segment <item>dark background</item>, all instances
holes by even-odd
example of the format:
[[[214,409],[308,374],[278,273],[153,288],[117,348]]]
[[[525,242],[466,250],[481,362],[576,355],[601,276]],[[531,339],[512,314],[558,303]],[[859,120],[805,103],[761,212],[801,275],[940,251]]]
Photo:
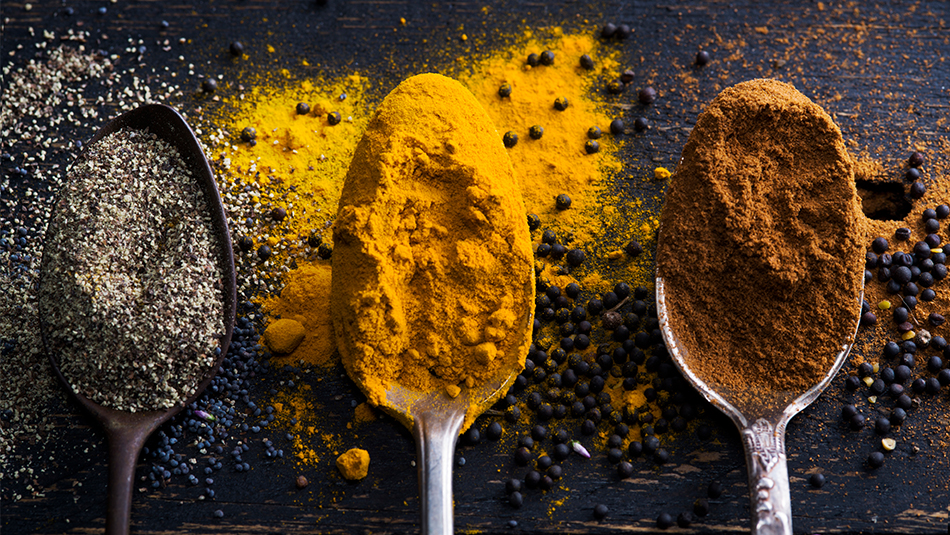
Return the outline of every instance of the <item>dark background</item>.
[[[661,93],[656,105],[645,109],[629,93],[610,101],[627,121],[648,116],[652,129],[625,142],[623,157],[630,175],[659,164],[673,168],[699,111],[724,87],[753,77],[776,77],[790,82],[829,111],[841,127],[852,151],[878,158],[897,179],[903,161],[918,143],[934,145],[947,138],[950,35],[946,2],[697,2],[693,3],[567,2],[552,5],[542,2],[407,2],[215,1],[191,5],[166,1],[90,2],[58,0],[1,4],[3,66],[21,67],[33,57],[43,29],[63,35],[69,28],[91,32],[86,48],[118,55],[117,67],[137,66],[136,74],[157,84],[163,81],[180,85],[182,95],[171,103],[196,118],[205,102],[195,94],[204,76],[224,75],[225,88],[250,77],[249,67],[228,55],[228,44],[239,39],[257,59],[255,68],[290,69],[302,77],[301,58],[316,72],[339,76],[355,69],[370,76],[382,95],[408,74],[441,68],[453,54],[477,54],[505,44],[506,36],[530,27],[541,32],[550,27],[595,33],[607,22],[630,24],[633,34],[615,46],[622,51],[622,64]],[[349,432],[344,428],[361,396],[340,369],[321,377],[295,377],[315,386],[328,431],[343,437],[336,449],[361,446],[373,456],[369,477],[357,483],[342,481],[326,453],[320,470],[298,468],[292,458],[269,460],[255,441],[246,456],[253,470],[239,473],[227,465],[214,474],[215,499],[200,500],[201,489],[176,476],[163,488],[133,494],[132,529],[138,533],[281,532],[400,533],[417,531],[419,501],[411,435],[388,416]],[[726,493],[710,502],[710,513],[689,529],[698,532],[748,531],[747,477],[738,434],[729,421],[704,404],[700,418],[687,431],[662,439],[673,459],[664,465],[636,459],[634,477],[621,481],[601,450],[589,460],[574,456],[564,463],[565,477],[551,492],[529,491],[520,510],[507,505],[503,482],[527,471],[513,463],[514,439],[460,446],[456,455],[466,463],[455,467],[455,522],[457,531],[597,533],[655,530],[657,514],[690,511],[712,481],[721,481]],[[850,393],[843,387],[847,364],[826,393],[788,426],[787,445],[795,532],[947,533],[948,529],[950,462],[947,457],[948,393],[927,397],[892,436],[899,444],[878,471],[866,468],[868,454],[881,448],[873,427],[851,432],[838,416],[843,403],[855,403],[869,416],[888,413],[888,404],[868,405],[866,392]],[[42,468],[32,476],[40,494],[30,495],[22,481],[3,480],[2,525],[4,533],[84,533],[104,527],[106,471],[103,437],[72,405],[57,403],[53,409],[64,439],[30,451]],[[274,369],[250,382],[251,397],[262,396],[294,373]],[[119,110],[107,102],[89,128],[64,129],[65,135],[87,140],[99,124]],[[629,195],[651,199],[662,186],[638,182],[622,186]],[[36,152],[35,145],[5,138],[2,150],[15,154]],[[714,60],[701,70],[691,64],[698,49],[708,50]],[[41,165],[66,164],[72,152],[65,146]],[[828,480],[820,490],[809,486],[808,475],[822,471]],[[600,522],[591,514],[596,503],[607,505],[611,513]],[[695,431],[700,424],[713,428],[712,438],[700,439]],[[13,198],[27,186],[18,181],[2,194]],[[297,491],[293,481],[303,472],[311,484]],[[487,414],[475,426],[482,429],[499,417]],[[193,446],[175,450],[205,460]],[[269,43],[277,49],[264,60],[262,50]],[[2,161],[2,172],[9,175],[13,162]],[[24,493],[24,499],[12,501],[10,490]],[[150,462],[143,462],[137,475],[145,476]],[[28,185],[42,191],[49,185],[39,182]],[[457,37],[464,32],[471,40],[463,45]],[[288,441],[273,439],[289,453]]]

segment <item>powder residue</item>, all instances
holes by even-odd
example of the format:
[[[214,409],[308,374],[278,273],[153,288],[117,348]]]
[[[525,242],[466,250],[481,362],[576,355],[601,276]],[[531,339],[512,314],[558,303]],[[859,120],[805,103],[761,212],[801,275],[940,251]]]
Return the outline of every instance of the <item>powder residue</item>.
[[[303,327],[305,335],[297,347],[286,357],[279,357],[283,362],[295,364],[301,361],[307,364],[325,367],[338,362],[338,355],[332,333],[329,308],[329,300],[331,277],[331,266],[329,261],[315,260],[313,262],[303,263],[292,272],[280,294],[268,297],[262,305],[263,310],[274,318],[283,318],[299,322]],[[274,320],[267,329],[269,331],[278,320]]]
[[[275,254],[269,262],[290,262],[314,256],[324,237],[335,213],[346,170],[369,115],[364,93],[367,79],[355,73],[338,79],[283,79],[278,82],[255,82],[250,91],[227,98],[220,121],[223,132],[215,141],[222,192],[245,211],[231,216],[242,225],[240,231],[254,240],[253,255],[261,245],[268,245]],[[246,128],[254,129],[254,140],[241,139]],[[272,216],[273,209],[283,209],[287,214],[280,219]],[[334,125],[328,116],[332,113],[339,113],[339,122]],[[306,104],[307,113],[298,113],[298,104]]]
[[[864,220],[855,188],[852,161],[845,148],[839,129],[822,109],[788,84],[769,79],[742,83],[721,93],[698,119],[670,185],[662,214],[657,260],[659,274],[665,279],[672,327],[685,351],[688,365],[702,380],[740,395],[763,396],[778,392],[796,395],[822,380],[857,324],[863,275]]]
[[[331,303],[334,330],[345,367],[373,404],[382,404],[391,383],[424,392],[444,390],[448,385],[478,386],[501,372],[521,370],[528,347],[534,295],[533,261],[520,187],[500,139],[484,109],[460,83],[440,75],[428,74],[406,79],[381,103],[355,153],[341,197],[339,213],[335,224]]]

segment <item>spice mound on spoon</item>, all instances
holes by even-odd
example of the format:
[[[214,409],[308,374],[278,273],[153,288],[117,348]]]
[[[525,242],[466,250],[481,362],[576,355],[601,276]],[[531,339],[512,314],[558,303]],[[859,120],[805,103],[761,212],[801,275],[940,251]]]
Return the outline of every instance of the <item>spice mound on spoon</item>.
[[[122,115],[99,130],[67,172],[67,180],[57,199],[47,233],[38,292],[43,341],[56,373],[78,401],[102,424],[109,441],[109,487],[106,532],[128,533],[134,467],[145,439],[162,423],[177,413],[209,384],[229,345],[235,314],[234,267],[227,224],[210,167],[190,127],[174,109],[161,105],[147,105]]]
[[[530,341],[534,295],[532,250],[521,190],[498,132],[477,99],[458,82],[433,73],[410,77],[390,93],[377,110],[355,152],[342,192],[334,233],[331,299],[333,325],[345,368],[373,404],[378,405],[411,429],[416,438],[423,500],[423,532],[448,533],[452,530],[451,464],[455,440],[500,395],[523,368]]]
[[[743,435],[752,496],[753,532],[791,533],[791,515],[783,436],[789,420],[818,396],[843,364],[857,330],[863,286],[864,221],[854,182],[853,164],[833,119],[790,85],[775,80],[752,80],[723,91],[699,117],[672,178],[661,217],[657,256],[657,301],[662,333],[675,363],[704,396],[733,419]]]

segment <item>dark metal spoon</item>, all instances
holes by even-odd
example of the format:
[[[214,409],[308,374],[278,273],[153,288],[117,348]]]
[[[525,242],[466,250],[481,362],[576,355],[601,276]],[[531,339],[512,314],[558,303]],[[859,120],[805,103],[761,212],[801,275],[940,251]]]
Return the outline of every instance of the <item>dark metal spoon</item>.
[[[161,104],[149,104],[123,114],[102,127],[85,146],[86,151],[103,137],[122,129],[147,129],[177,150],[203,192],[210,211],[214,234],[220,246],[219,262],[223,271],[225,336],[220,341],[221,350],[213,365],[189,399],[168,409],[134,413],[112,409],[101,405],[74,391],[60,370],[57,356],[50,353],[49,358],[55,373],[71,394],[101,425],[105,432],[109,448],[109,471],[106,525],[106,534],[126,534],[129,530],[132,490],[136,461],[146,440],[153,431],[199,397],[212,380],[226,353],[231,339],[236,311],[236,290],[233,254],[225,213],[211,169],[202,149],[191,128],[175,109]],[[45,316],[40,310],[41,329],[45,346],[47,326],[41,320]]]

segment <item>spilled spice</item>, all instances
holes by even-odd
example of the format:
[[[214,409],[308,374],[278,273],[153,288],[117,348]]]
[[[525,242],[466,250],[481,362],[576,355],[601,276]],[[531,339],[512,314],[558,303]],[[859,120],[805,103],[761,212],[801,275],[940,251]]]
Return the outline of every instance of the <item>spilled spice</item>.
[[[822,380],[857,324],[863,276],[864,221],[854,184],[853,163],[830,116],[788,84],[772,80],[752,80],[727,89],[701,114],[670,184],[662,214],[657,258],[658,272],[665,280],[672,327],[686,353],[686,363],[704,382],[743,397],[786,391],[796,396]]]

